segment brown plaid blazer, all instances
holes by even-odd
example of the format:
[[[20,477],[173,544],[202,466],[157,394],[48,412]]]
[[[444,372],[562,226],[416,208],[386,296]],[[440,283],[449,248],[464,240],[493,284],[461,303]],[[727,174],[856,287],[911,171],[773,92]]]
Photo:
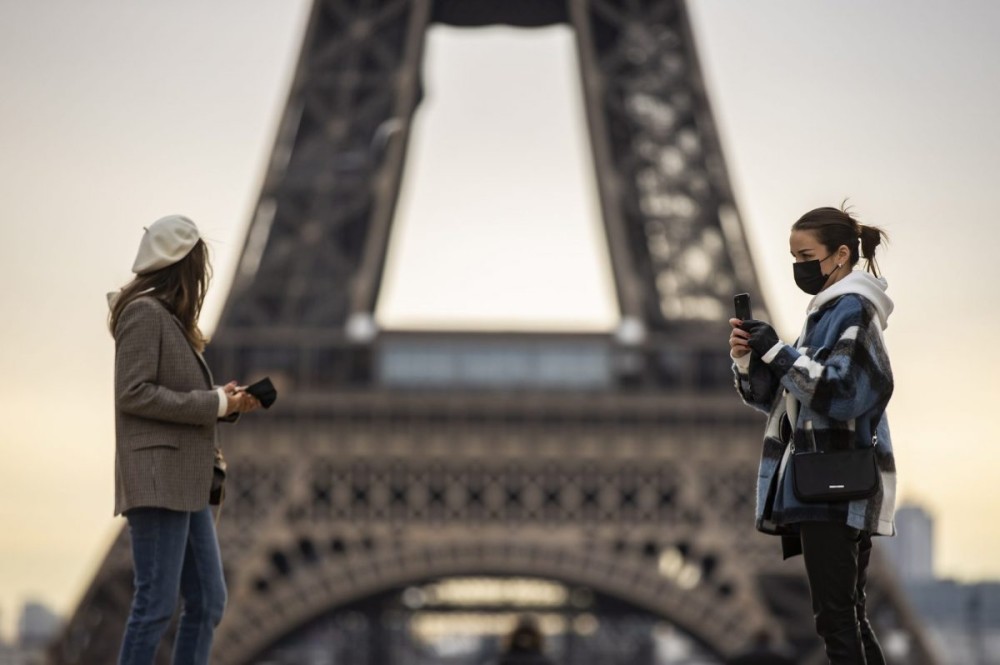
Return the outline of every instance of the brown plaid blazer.
[[[127,305],[120,315],[115,332],[116,351],[115,358],[116,451],[115,472],[115,515],[136,507],[160,507],[180,511],[197,511],[208,505],[216,446],[219,399],[214,387],[211,373],[202,356],[191,347],[183,333],[181,323],[154,297],[140,297]]]

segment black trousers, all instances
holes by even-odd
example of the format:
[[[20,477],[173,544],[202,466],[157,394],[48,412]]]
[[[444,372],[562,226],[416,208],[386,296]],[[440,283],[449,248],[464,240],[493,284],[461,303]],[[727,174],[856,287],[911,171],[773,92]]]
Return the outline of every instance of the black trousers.
[[[865,588],[872,544],[870,535],[842,524],[827,522],[805,522],[800,524],[800,539],[812,600],[816,629],[825,644],[827,656],[831,665],[886,665],[883,653],[867,618]]]

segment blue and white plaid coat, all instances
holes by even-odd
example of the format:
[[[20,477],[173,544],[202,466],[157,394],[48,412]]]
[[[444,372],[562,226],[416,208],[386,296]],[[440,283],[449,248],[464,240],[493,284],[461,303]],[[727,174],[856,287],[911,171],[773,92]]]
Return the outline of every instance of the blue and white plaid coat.
[[[896,471],[885,408],[893,391],[893,378],[882,335],[893,302],[885,295],[886,281],[856,271],[814,297],[802,335],[795,345],[776,346],[762,358],[753,352],[734,364],[737,391],[747,404],[768,414],[758,475],[756,527],[765,534],[796,535],[799,521],[827,521],[843,523],[874,535],[893,535]],[[826,503],[802,503],[793,493],[793,469],[787,458],[790,452],[789,440],[804,441],[814,437],[819,448],[830,446],[852,448],[872,445],[872,418],[878,418],[876,456],[882,482],[880,491],[868,499]],[[789,396],[798,404],[793,431],[788,416]]]

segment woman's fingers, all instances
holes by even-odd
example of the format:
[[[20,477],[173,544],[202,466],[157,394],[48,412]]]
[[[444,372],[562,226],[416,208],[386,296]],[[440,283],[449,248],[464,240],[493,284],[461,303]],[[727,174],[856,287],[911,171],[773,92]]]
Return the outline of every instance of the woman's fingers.
[[[257,409],[261,405],[258,399],[248,393],[242,393],[238,396],[240,401],[239,408],[241,413],[247,413]]]
[[[746,344],[746,342],[749,338],[749,333],[739,329],[734,329],[730,336],[730,345],[741,344]]]
[[[735,357],[741,357],[750,352],[747,340],[750,334],[738,327],[742,322],[738,319],[733,318],[728,321],[733,328],[729,338],[729,342],[731,349],[731,354]]]

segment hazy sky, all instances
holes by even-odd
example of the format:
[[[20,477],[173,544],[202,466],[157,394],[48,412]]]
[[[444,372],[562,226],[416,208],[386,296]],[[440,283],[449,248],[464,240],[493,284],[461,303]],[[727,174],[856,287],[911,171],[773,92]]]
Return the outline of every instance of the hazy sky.
[[[105,330],[104,293],[126,282],[142,226],[167,213],[182,212],[196,220],[213,246],[217,276],[202,322],[214,327],[259,189],[310,3],[303,0],[146,3],[0,0],[0,225],[0,303],[6,313],[0,338],[0,613],[8,633],[23,599],[38,598],[66,613],[74,606],[122,522],[112,518],[113,459],[112,340]],[[732,180],[775,324],[787,339],[795,337],[808,298],[792,284],[786,229],[804,211],[850,198],[862,221],[885,226],[893,240],[881,262],[897,306],[887,333],[897,384],[890,413],[903,497],[926,504],[938,520],[938,573],[969,579],[1000,577],[1000,491],[992,473],[1000,464],[996,405],[998,301],[995,291],[1000,134],[994,126],[1000,110],[1000,5],[991,1],[697,0],[692,15]],[[572,35],[566,27],[538,31],[433,29],[427,48],[427,100],[419,115],[379,315],[384,326],[483,326],[609,329],[617,317],[579,105]]]

